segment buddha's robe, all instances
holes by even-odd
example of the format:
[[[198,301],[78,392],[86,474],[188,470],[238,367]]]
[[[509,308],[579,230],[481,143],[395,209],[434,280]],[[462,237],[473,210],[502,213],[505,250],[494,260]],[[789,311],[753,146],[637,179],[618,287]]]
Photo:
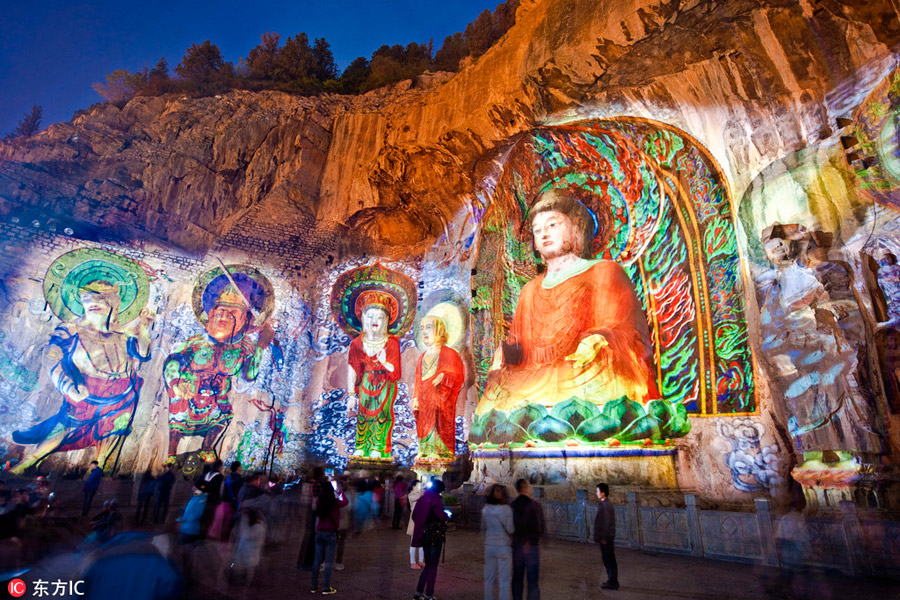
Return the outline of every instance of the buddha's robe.
[[[512,411],[530,404],[540,404],[550,407],[574,396],[599,405],[624,396],[636,402],[645,403],[658,397],[649,333],[642,307],[623,268],[617,262],[581,259],[563,272],[539,276],[525,285],[519,297],[510,333],[510,341],[520,345],[522,355],[520,364],[505,364],[489,372],[485,390],[476,412],[483,415],[492,409]],[[595,356],[583,365],[571,357],[579,347],[579,343],[595,334],[603,337],[593,337],[599,350]]]
[[[431,455],[451,457],[455,455],[455,423],[457,399],[465,379],[465,370],[459,355],[453,348],[442,346],[437,361],[436,367],[430,372],[423,372],[424,354],[419,357],[416,370],[415,395],[419,402],[419,407],[415,414],[420,456]],[[440,384],[435,385],[434,380],[439,374],[443,375]]]
[[[391,453],[392,431],[395,419],[394,404],[398,394],[398,385],[401,375],[401,353],[399,341],[395,336],[389,336],[385,346],[386,362],[394,366],[394,371],[389,371],[378,361],[377,356],[369,356],[364,350],[362,336],[358,336],[351,343],[348,354],[348,361],[356,376],[356,392],[359,400],[357,416],[356,449],[368,455],[373,451],[378,451],[385,457],[389,457]]]

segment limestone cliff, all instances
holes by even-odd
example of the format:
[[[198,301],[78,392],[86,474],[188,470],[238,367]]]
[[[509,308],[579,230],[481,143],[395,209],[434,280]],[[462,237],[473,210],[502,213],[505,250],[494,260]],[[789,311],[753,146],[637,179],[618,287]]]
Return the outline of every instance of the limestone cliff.
[[[109,105],[92,108],[67,123],[54,125],[31,139],[0,142],[0,210],[89,236],[94,228],[132,238],[141,231],[191,251],[202,252],[238,225],[250,209],[272,198],[293,203],[304,214],[355,230],[358,245],[397,255],[428,246],[491,170],[491,160],[518,134],[547,121],[623,115],[652,117],[684,129],[710,150],[728,174],[736,198],[764,165],[798,148],[832,135],[834,118],[852,108],[863,78],[900,46],[900,19],[892,2],[766,0],[670,1],[522,0],[515,25],[495,46],[444,84],[370,93],[365,96],[304,98],[273,92],[240,92],[200,99],[172,96],[134,99],[121,109]]]

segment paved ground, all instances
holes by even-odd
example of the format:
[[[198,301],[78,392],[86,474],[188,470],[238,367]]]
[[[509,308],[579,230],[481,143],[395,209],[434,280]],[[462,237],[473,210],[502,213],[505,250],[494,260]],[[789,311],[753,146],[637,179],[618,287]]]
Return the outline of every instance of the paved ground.
[[[783,585],[773,596],[765,593],[766,576],[776,575],[756,566],[623,549],[617,550],[622,588],[617,591],[601,591],[602,567],[598,546],[550,539],[542,548],[541,587],[543,600],[576,600],[602,598],[627,600],[696,599],[703,600],[773,598],[790,598]],[[334,573],[333,585],[339,591],[335,598],[408,600],[412,597],[419,572],[408,567],[408,535],[382,526],[347,541],[345,558],[346,570]],[[267,551],[255,582],[249,586],[228,586],[216,568],[203,573],[188,597],[195,600],[311,598],[309,573],[298,571],[295,566],[301,529],[294,525],[289,532],[290,542]],[[445,561],[440,567],[435,595],[442,600],[474,600],[483,598],[483,553],[478,531],[458,530],[449,533]],[[900,598],[900,584],[888,581],[854,579],[837,575],[816,574],[805,577],[805,589],[798,588],[796,597],[820,600],[855,598]],[[203,550],[209,565],[216,561],[214,550]]]

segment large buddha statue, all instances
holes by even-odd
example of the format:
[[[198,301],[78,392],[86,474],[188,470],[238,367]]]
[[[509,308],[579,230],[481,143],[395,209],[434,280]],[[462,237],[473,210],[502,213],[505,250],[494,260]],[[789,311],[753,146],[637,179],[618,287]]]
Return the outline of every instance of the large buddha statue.
[[[621,265],[613,261],[591,259],[589,252],[595,223],[584,205],[562,190],[553,189],[542,194],[531,210],[529,217],[536,250],[546,268],[545,272],[526,284],[519,296],[507,342],[496,351],[476,414],[485,415],[493,409],[510,413],[526,406],[542,405],[547,409],[574,398],[601,408],[608,402],[624,398],[641,406],[658,397],[649,334],[645,316],[632,284]]]

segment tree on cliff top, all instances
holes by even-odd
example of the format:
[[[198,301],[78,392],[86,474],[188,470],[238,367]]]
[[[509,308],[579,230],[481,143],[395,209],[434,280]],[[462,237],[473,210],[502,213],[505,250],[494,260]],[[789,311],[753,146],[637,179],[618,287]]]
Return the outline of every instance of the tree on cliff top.
[[[280,39],[280,35],[273,32],[267,32],[262,35],[261,43],[250,51],[246,59],[241,60],[244,67],[246,76],[250,79],[257,80],[264,80],[273,81],[276,77],[276,73]]]
[[[8,137],[17,137],[19,136],[30,137],[40,130],[40,123],[42,119],[43,111],[42,107],[35,104],[28,113],[26,113],[13,131]]]
[[[201,93],[214,93],[226,89],[229,83],[234,77],[233,65],[222,58],[221,50],[208,40],[199,45],[193,44],[188,49],[175,71],[188,88]]]

